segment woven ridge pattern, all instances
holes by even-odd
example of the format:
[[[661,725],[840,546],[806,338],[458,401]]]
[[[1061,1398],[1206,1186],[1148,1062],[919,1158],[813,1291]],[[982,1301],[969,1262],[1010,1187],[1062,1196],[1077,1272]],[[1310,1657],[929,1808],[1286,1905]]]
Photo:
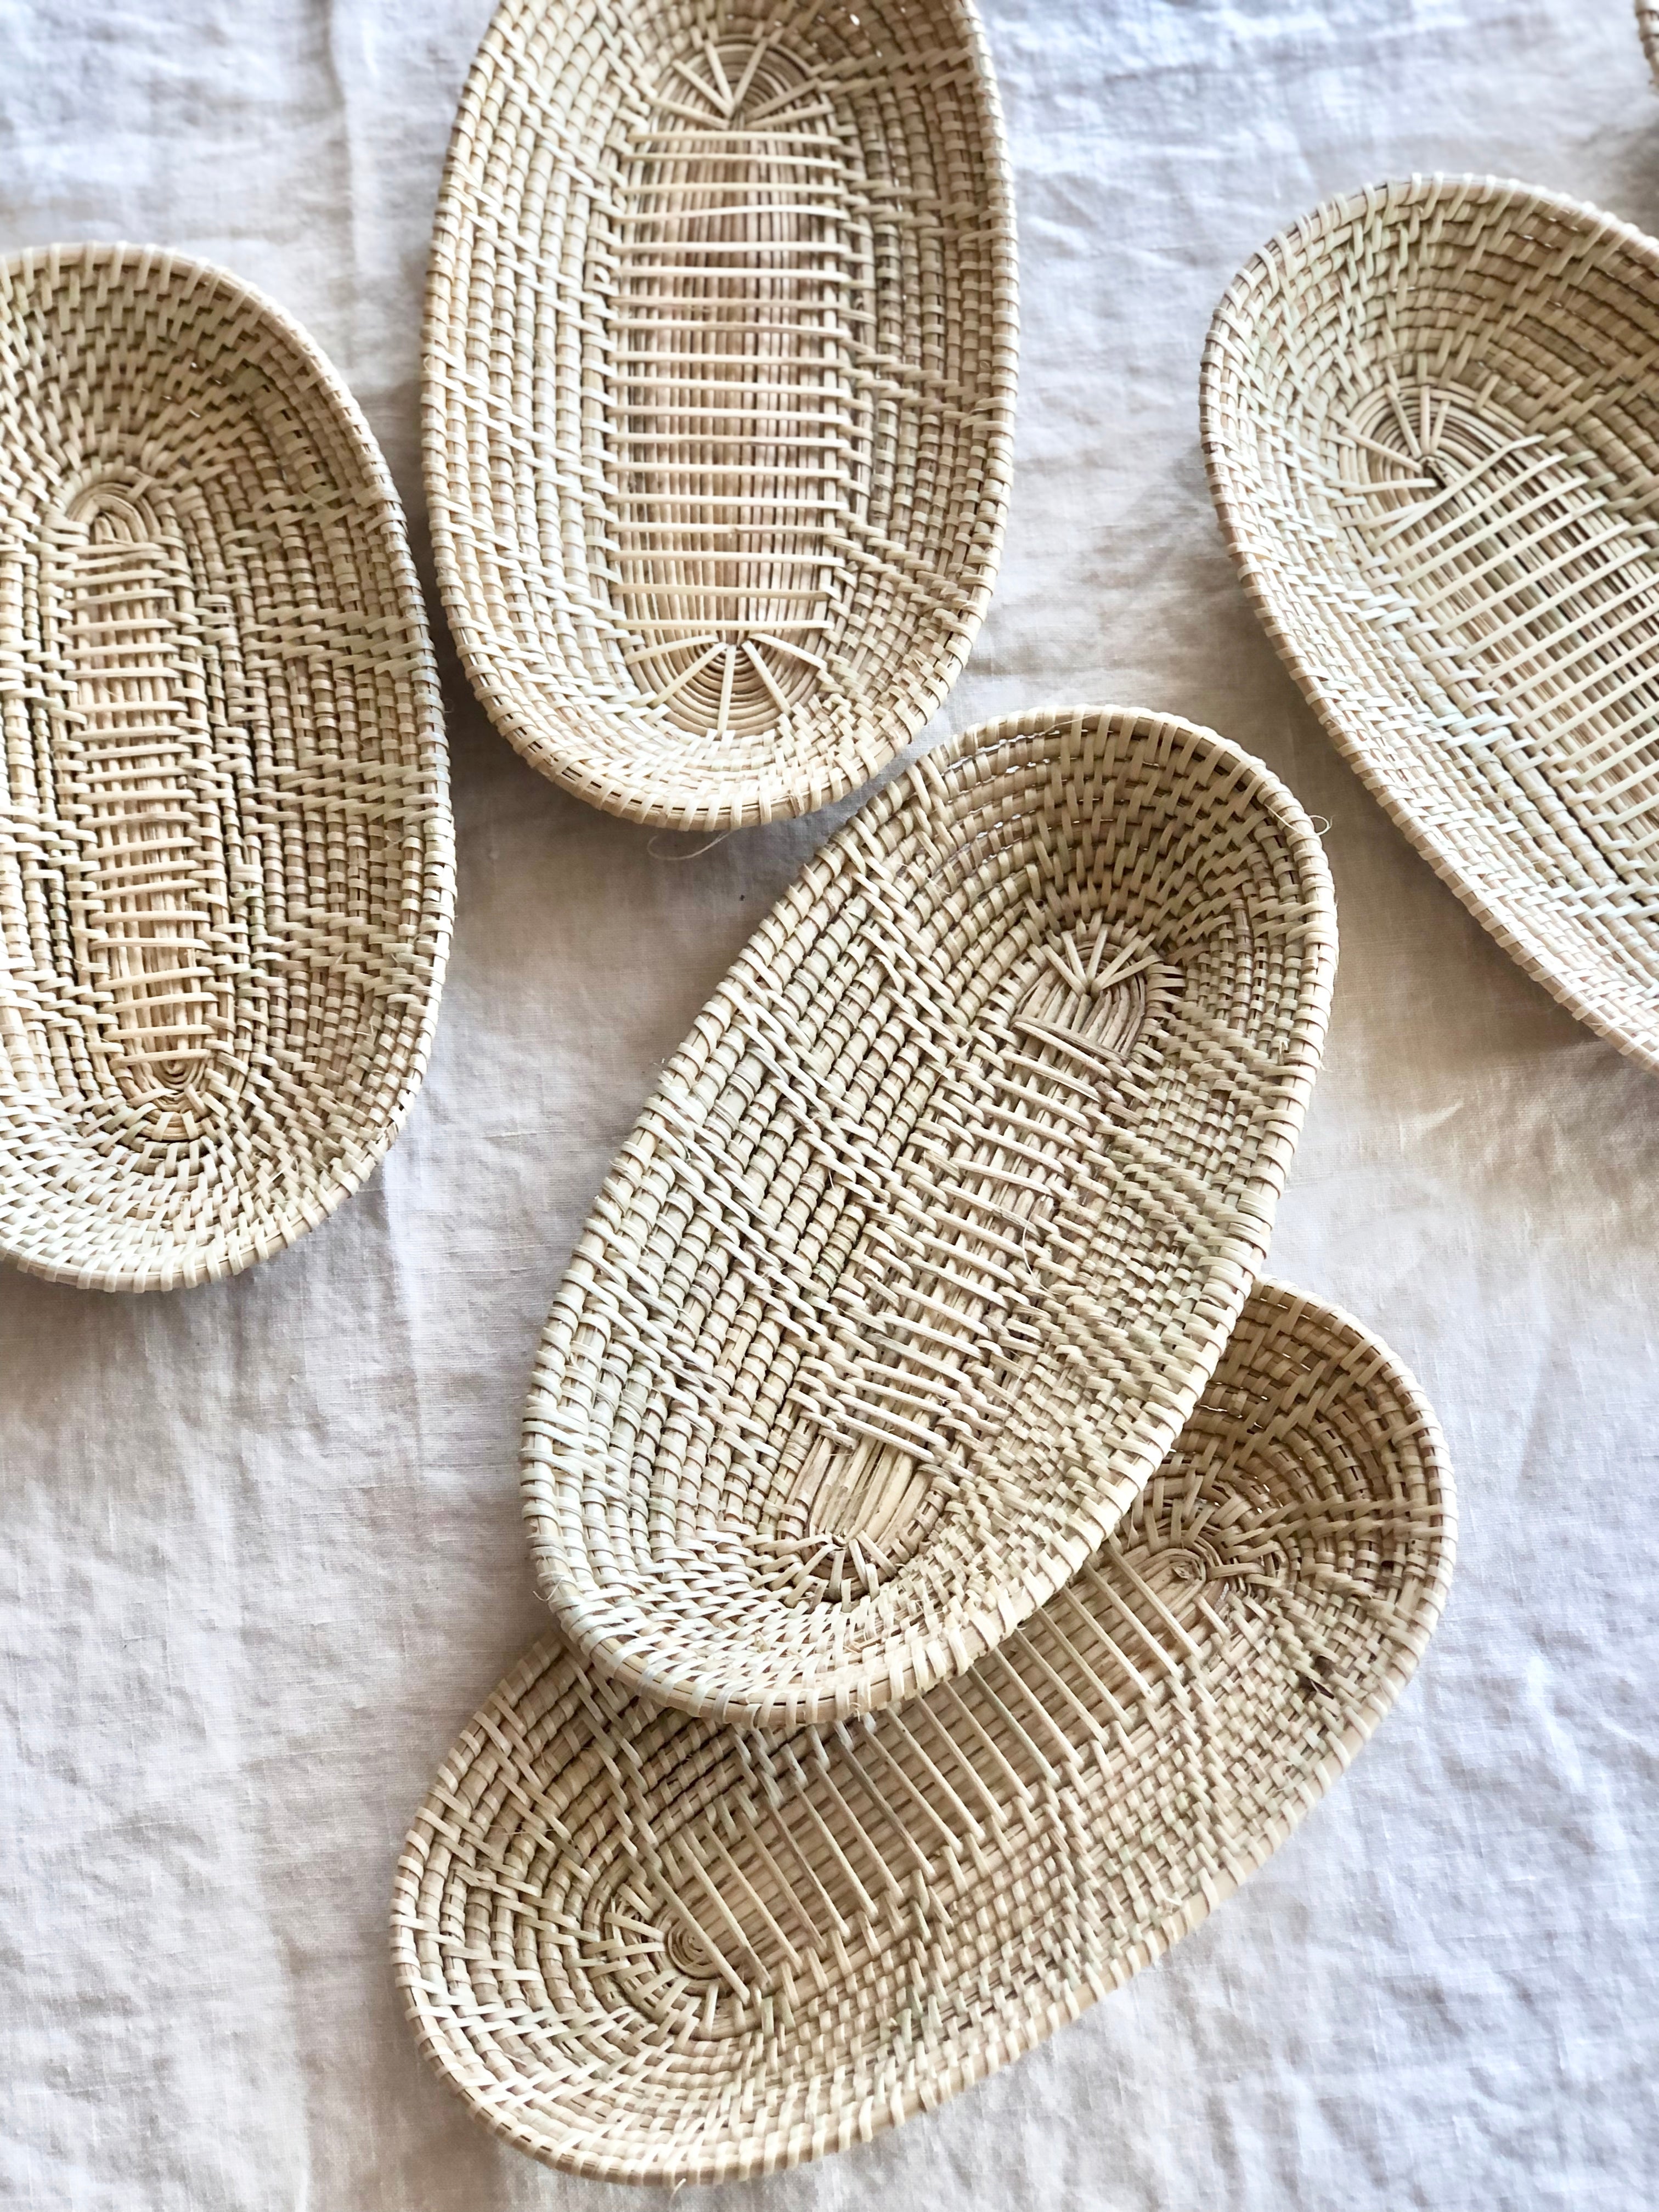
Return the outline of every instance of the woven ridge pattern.
[[[1523,966],[1578,1017],[1632,1055],[1659,1067],[1659,264],[1654,242],[1596,212],[1527,188],[1482,179],[1433,178],[1331,201],[1262,250],[1230,289],[1213,320],[1202,374],[1203,432],[1212,490],[1226,536],[1262,620],[1335,742],[1442,876]]]
[[[866,780],[916,734],[955,678],[981,620],[996,569],[1007,495],[1015,355],[1014,254],[1010,182],[988,50],[969,0],[505,0],[481,45],[455,127],[434,240],[428,304],[425,411],[428,497],[444,600],[467,669],[495,722],[537,766],[596,805],[637,819],[715,830],[817,808]]]
[[[838,1717],[902,1698],[969,1665],[1051,1595],[1109,1531],[1168,1449],[1215,1361],[1259,1266],[1322,1048],[1336,941],[1323,852],[1292,797],[1260,765],[1210,732],[1135,709],[1043,709],[967,732],[892,782],[812,860],[710,1001],[616,1162],[552,1309],[525,1419],[525,1506],[543,1589],[568,1637],[605,1672],[684,1710],[772,1724]]]
[[[1635,0],[1635,12],[1638,32],[1651,75],[1659,82],[1659,5],[1654,4],[1654,0]]]
[[[157,251],[104,246],[44,250],[0,264],[0,1252],[40,1274],[101,1288],[170,1287],[228,1273],[291,1243],[358,1186],[395,1135],[424,1071],[447,948],[453,883],[445,744],[425,621],[390,479],[355,406],[308,341],[270,306],[227,275]]]
[[[576,2172],[614,2180],[708,2182],[771,2171],[871,2136],[1003,2065],[1115,1987],[1194,1925],[1266,1858],[1340,1772],[1409,1677],[1443,1606],[1455,1540],[1452,1485],[1433,1416],[1390,1355],[1354,1324],[1285,1289],[1259,1286],[1178,1446],[1111,1540],[1042,1611],[965,1676],[898,1709],[791,1735],[754,1735],[672,1714],[599,1680],[550,1637],[505,1680],[453,1750],[407,1841],[393,1896],[394,1962],[421,2047],[480,2117],[522,2151]]]

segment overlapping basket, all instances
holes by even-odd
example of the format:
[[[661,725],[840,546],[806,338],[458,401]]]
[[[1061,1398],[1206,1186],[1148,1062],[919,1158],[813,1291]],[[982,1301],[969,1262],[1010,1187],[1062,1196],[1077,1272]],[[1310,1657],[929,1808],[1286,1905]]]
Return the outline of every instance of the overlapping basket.
[[[114,1290],[172,1286],[228,1274],[292,1243],[362,1183],[401,1126],[426,1066],[447,946],[453,873],[445,740],[422,608],[392,483],[361,414],[312,343],[271,305],[223,272],[152,249],[93,246],[43,250],[0,263],[0,1254],[49,1278]]]
[[[432,250],[425,345],[425,466],[438,574],[459,650],[492,720],[535,765],[598,805],[638,820],[714,830],[816,809],[868,780],[919,732],[956,676],[981,619],[997,566],[1007,495],[1016,338],[1012,201],[994,82],[971,0],[503,0],[477,53],[454,129]]]
[[[1172,1444],[1228,1337],[1257,1272],[1321,1054],[1335,958],[1334,908],[1321,844],[1285,787],[1226,740],[1176,719],[1127,710],[1058,709],[1012,717],[947,743],[868,802],[763,923],[676,1055],[609,1176],[552,1310],[525,1420],[526,1509],[542,1589],[567,1637],[603,1674],[688,1711],[776,1726],[839,1718],[911,1697],[992,1651],[1097,1549]]]
[[[1659,1060],[1659,245],[1606,215],[1528,187],[1481,179],[1430,178],[1333,199],[1262,249],[1218,308],[1204,358],[1201,411],[1206,464],[1224,530],[1263,623],[1333,738],[1419,850],[1500,943],[1579,1018],[1650,1067]]]
[[[609,2179],[704,2182],[772,2170],[872,2136],[1012,2058],[1174,1941],[1275,1847],[1393,1701],[1437,1618],[1452,1562],[1452,1492],[1433,1417],[1391,1357],[1346,1318],[1255,1279],[1320,1050],[1335,948],[1329,888],[1317,842],[1288,792],[1226,741],[1170,717],[1092,708],[1034,713],[967,733],[868,802],[763,925],[682,1048],[612,1170],[555,1305],[526,1419],[525,1505],[540,1572],[562,1626],[504,1682],[453,1752],[408,1841],[393,1900],[393,1954],[422,2047],[485,2120],[532,2156]]]
[[[1434,1419],[1409,1377],[1358,1326],[1285,1288],[1256,1289],[1181,1441],[1114,1534],[1042,1608],[963,1676],[879,1715],[768,1735],[683,1716],[609,1683],[550,1637],[503,1682],[451,1752],[404,1850],[393,1903],[393,1960],[421,2048],[480,2118],[520,2150],[573,2172],[619,2182],[712,2182],[766,2172],[863,2140],[946,2099],[1031,2047],[1190,1930],[1273,1850],[1343,1770],[1408,1679],[1443,1603],[1455,1540],[1451,1482]]]

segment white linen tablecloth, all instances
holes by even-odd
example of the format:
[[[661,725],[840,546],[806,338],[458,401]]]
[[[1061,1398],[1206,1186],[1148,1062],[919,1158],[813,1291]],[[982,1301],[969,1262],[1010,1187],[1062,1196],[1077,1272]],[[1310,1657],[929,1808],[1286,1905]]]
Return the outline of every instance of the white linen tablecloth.
[[[1519,175],[1659,229],[1659,114],[1626,0],[991,0],[988,20],[1018,167],[1024,330],[1016,488],[1000,585],[975,653],[933,733],[1042,702],[1128,701],[1181,711],[1259,751],[1328,823],[1344,946],[1332,1043],[1273,1247],[1273,1267],[1374,1323],[1425,1381],[1449,1435],[1462,1498],[1460,1577],[1421,1674],[1352,1772],[1245,1891],[1153,1970],[991,2083],[866,2148],[729,2195],[734,2206],[1192,2212],[1650,2210],[1659,2196],[1659,1819],[1654,1788],[1659,1601],[1659,1084],[1579,1027],[1492,945],[1337,759],[1248,611],[1209,508],[1196,437],[1196,368],[1209,313],[1236,268],[1270,234],[1334,190],[1436,167]],[[709,849],[605,820],[535,775],[489,727],[445,648],[459,851],[459,924],[434,1064],[406,1133],[365,1193],[290,1252],[226,1285],[161,1297],[82,1295],[0,1269],[0,1687],[8,1711],[0,1807],[0,2203],[33,2212],[469,2212],[621,2203],[501,2148],[428,2075],[404,2026],[386,1958],[388,1887],[406,1825],[459,1727],[542,1626],[518,1522],[516,1431],[538,1329],[586,1206],[654,1076],[744,938],[833,819],[742,834]],[[306,323],[362,399],[403,489],[425,568],[416,414],[425,243],[451,115],[490,0],[0,0],[0,249],[88,237],[161,242],[229,266]]]

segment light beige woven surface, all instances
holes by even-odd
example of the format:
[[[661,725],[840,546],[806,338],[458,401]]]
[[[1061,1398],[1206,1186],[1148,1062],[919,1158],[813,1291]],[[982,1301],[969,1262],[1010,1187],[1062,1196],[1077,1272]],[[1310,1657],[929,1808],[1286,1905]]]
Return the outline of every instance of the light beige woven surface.
[[[1659,1065],[1659,246],[1609,216],[1527,187],[1474,179],[1416,179],[1329,201],[1262,249],[1237,279],[1217,311],[1203,362],[1202,417],[1206,461],[1221,524],[1264,623],[1335,741],[1441,875],[1523,966],[1583,1021],[1651,1067]]]
[[[1270,1269],[1366,1318],[1416,1372],[1449,1437],[1462,1529],[1451,1600],[1413,1684],[1352,1770],[1227,1905],[1109,2001],[940,2112],[767,2183],[681,2195],[683,2212],[1651,2212],[1659,2130],[1647,2037],[1659,2017],[1659,1837],[1646,1747],[1659,1740],[1659,1571],[1654,1318],[1659,1312],[1659,1121],[1652,1078],[1572,1018],[1475,923],[1361,786],[1300,699],[1236,580],[1202,477],[1194,386],[1208,315],[1248,254],[1303,210],[1360,180],[1453,163],[1545,180],[1659,234],[1659,111],[1626,0],[1328,0],[1316,9],[1224,0],[984,0],[1018,181],[1022,287],[1018,481],[991,608],[937,734],[1051,698],[1155,700],[1266,757],[1327,833],[1342,933],[1330,1038],[1269,1249]],[[446,687],[460,849],[459,920],[430,1070],[404,1131],[358,1198],[272,1261],[179,1297],[98,1299],[0,1267],[0,1700],[9,1765],[0,1792],[0,2202],[70,2212],[623,2212],[627,2192],[545,2170],[479,2124],[418,2055],[385,1955],[388,1891],[410,1819],[468,1719],[550,1625],[526,1559],[513,1471],[526,1389],[551,1294],[621,1140],[742,944],[836,824],[809,816],[704,846],[602,815],[528,767],[451,670]],[[300,318],[362,404],[411,510],[420,502],[418,297],[448,131],[493,0],[413,9],[403,0],[125,0],[12,10],[0,82],[3,250],[58,236],[163,237],[235,270]]]
[[[394,1138],[425,1070],[449,936],[453,869],[445,741],[423,614],[392,483],[356,407],[308,340],[265,301],[223,273],[159,251],[96,246],[46,250],[0,264],[0,1254],[54,1279],[111,1289],[168,1287],[229,1273],[290,1243],[358,1187]]]
[[[774,2170],[868,2137],[951,2095],[1028,2049],[1183,1936],[1268,1856],[1343,1769],[1408,1679],[1442,1608],[1455,1542],[1452,1484],[1433,1415],[1389,1354],[1355,1324],[1287,1289],[1263,1285],[1253,1296],[1181,1441],[1112,1539],[1039,1613],[963,1679],[877,1717],[782,1736],[746,1733],[667,1712],[596,1678],[550,1637],[503,1682],[452,1752],[405,1845],[393,1898],[393,1960],[421,2046],[447,2081],[510,2142],[547,2162],[610,2180],[711,2181]]]
[[[455,125],[432,248],[425,351],[425,463],[439,575],[461,656],[495,722],[536,765],[596,805],[641,821],[714,829],[810,811],[861,784],[902,749],[938,706],[977,631],[997,566],[1007,493],[1015,344],[1012,202],[989,55],[969,0],[503,0],[478,52]]]
[[[1653,0],[1635,0],[1635,9],[1639,36],[1652,73],[1659,80],[1659,5],[1653,4]]]
[[[1322,850],[1295,799],[1263,767],[1208,731],[1135,709],[1042,709],[967,732],[886,787],[818,854],[759,930],[701,1017],[616,1161],[552,1309],[525,1419],[525,1506],[543,1589],[570,1638],[607,1673],[688,1711],[781,1724],[875,1708],[962,1670],[1054,1592],[1128,1507],[1192,1408],[1258,1269],[1322,1044],[1335,957],[1335,919]]]

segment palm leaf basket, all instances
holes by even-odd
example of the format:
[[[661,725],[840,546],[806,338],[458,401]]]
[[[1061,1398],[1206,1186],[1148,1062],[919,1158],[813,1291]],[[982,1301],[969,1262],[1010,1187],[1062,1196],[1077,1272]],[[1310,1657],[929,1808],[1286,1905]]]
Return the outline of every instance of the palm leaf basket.
[[[290,1243],[356,1189],[393,1139],[422,1079],[451,926],[453,860],[445,741],[425,622],[393,487],[360,413],[313,345],[270,304],[226,274],[156,250],[91,245],[41,250],[0,264],[0,1254],[54,1280],[114,1290],[174,1286],[228,1274]]]
[[[1175,1450],[1109,1541],[998,1652],[903,1708],[783,1735],[756,1735],[674,1714],[592,1675],[556,1637],[539,1644],[497,1690],[451,1753],[404,1847],[392,1906],[394,1962],[421,2048],[483,2121],[523,2152],[579,2174],[623,2182],[711,2182],[770,2172],[867,2138],[948,2098],[1034,2045],[1186,1934],[1267,1858],[1343,1770],[1411,1675],[1444,1601],[1455,1544],[1453,1486],[1432,1413],[1391,1356],[1353,1322],[1285,1289],[1259,1286]]]
[[[539,769],[593,804],[639,821],[718,830],[817,808],[866,781],[918,732],[953,681],[981,622],[996,571],[1007,495],[1016,343],[1015,257],[1009,174],[988,48],[969,0],[503,0],[477,55],[455,126],[432,246],[425,351],[426,476],[440,581],[462,659],[495,725]]]
[[[615,1163],[552,1309],[525,1419],[525,1506],[542,1587],[568,1637],[604,1674],[686,1711],[772,1725],[835,1719],[912,1696],[989,1651],[1074,1573],[1133,1502],[1190,1413],[1258,1271],[1322,1048],[1336,947],[1330,884],[1317,837],[1283,785],[1225,740],[1175,719],[1132,710],[1066,708],[988,724],[933,752],[872,799],[812,861],[715,993]]]
[[[1599,212],[1516,184],[1434,177],[1332,200],[1264,248],[1236,280],[1217,312],[1204,357],[1201,404],[1205,452],[1221,524],[1258,613],[1334,740],[1418,848],[1509,952],[1581,1020],[1650,1067],[1659,1064],[1659,246]]]

